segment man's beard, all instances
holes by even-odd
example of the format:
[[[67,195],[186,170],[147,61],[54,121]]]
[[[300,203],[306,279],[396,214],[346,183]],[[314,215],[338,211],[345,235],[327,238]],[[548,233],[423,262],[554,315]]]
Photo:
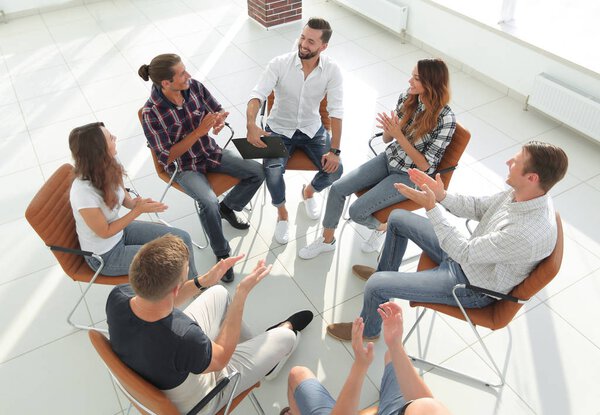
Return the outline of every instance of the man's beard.
[[[298,51],[298,55],[301,60],[307,60],[317,56],[318,52],[319,51],[309,52],[305,54],[304,55],[299,46]]]

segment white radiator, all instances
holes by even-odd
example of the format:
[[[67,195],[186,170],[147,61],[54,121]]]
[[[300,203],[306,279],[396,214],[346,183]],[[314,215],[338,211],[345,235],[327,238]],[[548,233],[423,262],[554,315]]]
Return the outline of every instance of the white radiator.
[[[570,87],[546,74],[542,73],[535,78],[533,90],[528,99],[528,104],[536,108],[569,126],[600,142],[600,100],[574,88]]]
[[[399,0],[334,0],[338,3],[351,9],[399,34],[404,34],[406,29],[408,9],[405,5],[400,4]]]

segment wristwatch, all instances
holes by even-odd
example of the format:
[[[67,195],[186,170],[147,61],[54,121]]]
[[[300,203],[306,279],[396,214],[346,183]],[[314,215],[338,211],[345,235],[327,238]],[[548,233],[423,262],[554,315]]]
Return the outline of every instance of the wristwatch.
[[[203,291],[207,289],[209,287],[206,287],[202,286],[199,282],[199,278],[197,277],[196,276],[193,280],[194,283],[197,288],[201,291]]]
[[[338,156],[340,155],[341,151],[340,149],[334,148],[330,148],[329,151],[330,152],[335,155]]]

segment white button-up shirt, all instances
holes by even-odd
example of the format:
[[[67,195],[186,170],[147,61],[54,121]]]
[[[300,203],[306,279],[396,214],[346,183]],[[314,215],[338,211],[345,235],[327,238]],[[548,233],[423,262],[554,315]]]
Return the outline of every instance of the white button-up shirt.
[[[268,118],[268,125],[274,132],[291,138],[296,129],[313,138],[322,125],[319,110],[321,100],[327,95],[327,109],[331,118],[343,119],[343,81],[341,70],[328,56],[321,54],[316,67],[305,80],[301,62],[297,51],[278,56],[271,60],[251,94],[250,99],[259,99],[262,103],[273,90],[275,93],[275,101]]]

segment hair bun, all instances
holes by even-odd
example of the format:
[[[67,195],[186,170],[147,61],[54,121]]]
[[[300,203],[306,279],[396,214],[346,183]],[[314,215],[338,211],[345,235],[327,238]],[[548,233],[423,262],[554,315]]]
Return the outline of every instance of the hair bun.
[[[149,65],[145,64],[144,64],[142,65],[141,65],[138,71],[139,76],[145,81],[148,81],[149,79]]]

